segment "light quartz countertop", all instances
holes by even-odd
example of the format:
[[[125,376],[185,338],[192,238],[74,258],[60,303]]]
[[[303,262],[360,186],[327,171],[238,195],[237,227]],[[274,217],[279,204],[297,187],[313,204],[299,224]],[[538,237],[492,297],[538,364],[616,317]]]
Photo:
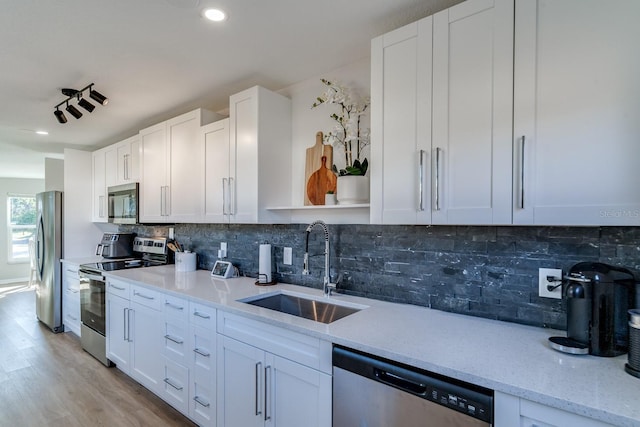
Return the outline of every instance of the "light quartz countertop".
[[[359,304],[367,308],[328,325],[236,301],[259,294],[285,291],[316,298],[324,298],[320,290],[287,284],[264,287],[255,285],[255,279],[239,278],[224,280],[213,278],[207,270],[184,273],[176,272],[173,265],[106,272],[105,276],[126,280],[140,285],[159,289],[184,298],[349,347],[546,405],[620,426],[640,426],[640,380],[624,372],[627,355],[612,358],[567,355],[549,348],[548,338],[565,332],[444,312],[427,308],[335,294],[329,298],[333,303]]]

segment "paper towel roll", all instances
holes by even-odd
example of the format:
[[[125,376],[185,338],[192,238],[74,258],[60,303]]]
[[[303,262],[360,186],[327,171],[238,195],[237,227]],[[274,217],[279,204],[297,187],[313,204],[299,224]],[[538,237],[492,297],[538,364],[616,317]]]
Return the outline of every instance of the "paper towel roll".
[[[190,272],[196,270],[196,253],[192,252],[175,252],[175,272]]]
[[[271,244],[260,244],[259,253],[259,262],[258,283],[268,283],[272,282],[272,273],[271,269],[272,265],[271,254]]]

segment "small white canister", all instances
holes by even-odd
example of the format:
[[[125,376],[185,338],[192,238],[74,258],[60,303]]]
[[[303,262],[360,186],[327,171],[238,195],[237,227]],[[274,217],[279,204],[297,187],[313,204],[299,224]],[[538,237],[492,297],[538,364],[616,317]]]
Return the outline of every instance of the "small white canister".
[[[196,260],[197,256],[195,252],[186,251],[184,252],[175,252],[175,268],[176,272],[191,272],[196,270]]]

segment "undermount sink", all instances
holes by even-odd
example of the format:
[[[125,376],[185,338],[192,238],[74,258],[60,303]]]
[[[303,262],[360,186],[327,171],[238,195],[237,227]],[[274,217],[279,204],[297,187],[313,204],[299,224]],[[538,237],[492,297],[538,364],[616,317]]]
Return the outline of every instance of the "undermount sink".
[[[328,324],[357,312],[366,307],[361,306],[338,304],[326,301],[304,297],[289,293],[280,292],[260,295],[239,300],[241,302],[300,317]]]

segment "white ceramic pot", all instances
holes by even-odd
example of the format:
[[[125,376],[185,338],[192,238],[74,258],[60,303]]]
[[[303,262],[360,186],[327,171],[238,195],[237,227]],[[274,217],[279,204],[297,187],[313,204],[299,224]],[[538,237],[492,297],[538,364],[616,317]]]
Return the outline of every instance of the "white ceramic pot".
[[[325,194],[325,205],[335,205],[337,204],[336,195],[335,193],[331,194]]]
[[[370,186],[369,181],[369,176],[346,175],[337,177],[337,200],[339,205],[360,204],[369,203],[369,190]]]

